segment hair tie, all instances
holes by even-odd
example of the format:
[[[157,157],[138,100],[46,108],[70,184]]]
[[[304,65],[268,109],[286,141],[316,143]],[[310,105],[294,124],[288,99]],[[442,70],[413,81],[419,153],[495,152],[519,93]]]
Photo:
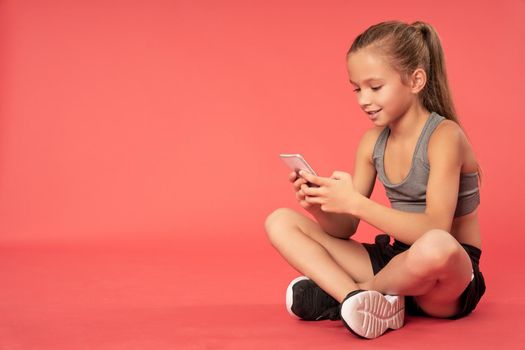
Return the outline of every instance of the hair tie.
[[[411,26],[421,33],[423,39],[426,43],[428,40],[428,39],[430,32],[428,27],[426,24],[426,23],[418,21],[411,24]]]

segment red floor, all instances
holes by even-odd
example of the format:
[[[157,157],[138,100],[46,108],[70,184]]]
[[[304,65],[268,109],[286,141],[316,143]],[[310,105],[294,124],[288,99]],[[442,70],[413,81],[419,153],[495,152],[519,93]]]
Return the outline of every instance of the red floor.
[[[525,301],[521,294],[525,285],[522,278],[516,282],[519,286],[511,287],[512,271],[505,277],[499,273],[499,262],[487,266],[486,279],[490,283],[486,295],[474,313],[466,318],[455,321],[410,317],[403,328],[374,340],[358,339],[347,331],[339,321],[305,322],[289,318],[284,306],[284,291],[288,283],[297,273],[285,264],[263,239],[252,241],[252,246],[227,248],[218,240],[201,242],[155,241],[38,244],[6,243],[0,245],[0,276],[3,283],[0,292],[0,350],[36,349],[40,350],[113,349],[311,349],[413,348],[424,346],[424,349],[525,349],[525,326],[521,316],[525,311]]]

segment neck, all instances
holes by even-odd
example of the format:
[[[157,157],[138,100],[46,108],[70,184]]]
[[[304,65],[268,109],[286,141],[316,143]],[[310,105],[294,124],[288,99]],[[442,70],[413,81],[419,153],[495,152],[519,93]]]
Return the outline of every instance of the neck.
[[[419,135],[430,114],[429,110],[418,104],[416,104],[411,107],[401,116],[395,120],[388,124],[388,126],[390,129],[390,137],[393,141],[400,140],[410,140]]]

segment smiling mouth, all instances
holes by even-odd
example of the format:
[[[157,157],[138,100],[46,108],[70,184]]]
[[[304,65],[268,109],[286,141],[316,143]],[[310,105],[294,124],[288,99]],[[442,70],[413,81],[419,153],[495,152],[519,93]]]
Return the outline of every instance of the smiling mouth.
[[[375,111],[371,111],[365,112],[369,115],[369,119],[372,120],[376,120],[376,119],[378,115],[378,113],[383,109],[380,109]]]

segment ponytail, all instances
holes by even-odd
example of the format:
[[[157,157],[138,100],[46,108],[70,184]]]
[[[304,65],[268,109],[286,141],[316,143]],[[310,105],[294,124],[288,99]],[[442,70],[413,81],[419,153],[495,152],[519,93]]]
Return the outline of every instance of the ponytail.
[[[421,21],[417,21],[410,25],[420,33],[428,51],[428,57],[426,70],[427,74],[427,83],[421,94],[421,101],[423,105],[427,110],[435,112],[445,117],[454,121],[460,125],[460,123],[457,117],[453,100],[451,95],[447,77],[444,54],[438,35],[434,28],[430,25]]]
[[[464,130],[457,116],[453,100],[451,95],[447,77],[444,54],[438,34],[430,24],[419,21],[411,23],[421,34],[429,52],[429,62],[428,77],[426,86],[423,90],[421,96],[421,101],[427,110],[433,111],[454,121]],[[478,169],[480,185],[482,181],[482,169],[478,163]],[[465,135],[468,137],[465,131]]]

